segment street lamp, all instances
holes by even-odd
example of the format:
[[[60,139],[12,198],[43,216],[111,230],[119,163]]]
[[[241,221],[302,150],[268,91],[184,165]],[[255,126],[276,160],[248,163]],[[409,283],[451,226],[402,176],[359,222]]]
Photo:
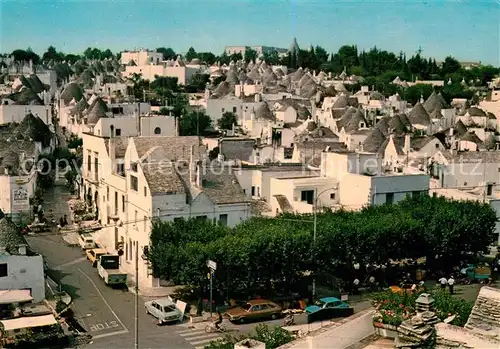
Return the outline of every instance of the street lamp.
[[[313,249],[316,243],[317,227],[317,205],[319,196],[328,191],[337,189],[337,186],[325,189],[319,193],[317,193],[317,188],[315,191],[314,203],[313,208]],[[316,282],[315,277],[313,274],[312,292],[312,296],[313,300],[314,300],[316,292]]]

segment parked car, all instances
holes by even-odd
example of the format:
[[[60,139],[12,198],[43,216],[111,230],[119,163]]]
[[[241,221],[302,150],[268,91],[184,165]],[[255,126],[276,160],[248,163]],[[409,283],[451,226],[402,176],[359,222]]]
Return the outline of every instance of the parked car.
[[[305,311],[310,314],[318,311],[322,309],[341,308],[348,308],[351,306],[348,304],[343,302],[339,299],[335,297],[327,297],[317,300],[313,305],[306,307]]]
[[[92,249],[96,247],[96,245],[95,241],[93,237],[90,233],[81,233],[79,239],[79,244],[82,249],[83,250]]]
[[[100,248],[96,248],[94,249],[90,249],[86,250],[86,254],[87,258],[92,264],[93,267],[96,267],[99,260],[100,256],[107,254],[106,250]]]
[[[424,287],[417,285],[415,286],[417,286],[415,290],[412,290],[412,288],[413,284],[403,284],[399,286],[391,286],[389,287],[390,289],[393,293],[397,293],[401,295],[405,294],[403,293],[409,294],[416,293],[420,292],[424,290]]]
[[[177,308],[175,303],[168,298],[163,298],[156,300],[145,302],[146,313],[152,315],[158,319],[158,324],[163,324],[171,322],[175,322],[182,319],[182,315],[181,311]]]
[[[281,307],[274,303],[270,301],[261,299],[251,300],[242,306],[233,308],[227,310],[226,314],[228,315],[231,322],[237,322],[241,323],[265,319],[276,319],[282,316],[282,311]]]

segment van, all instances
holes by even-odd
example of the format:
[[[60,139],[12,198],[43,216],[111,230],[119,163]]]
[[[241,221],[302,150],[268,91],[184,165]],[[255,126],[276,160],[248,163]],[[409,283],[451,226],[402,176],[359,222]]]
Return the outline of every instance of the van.
[[[80,234],[79,243],[79,244],[82,249],[83,250],[92,249],[96,247],[96,245],[95,241],[93,237],[90,233],[82,233],[84,234]]]

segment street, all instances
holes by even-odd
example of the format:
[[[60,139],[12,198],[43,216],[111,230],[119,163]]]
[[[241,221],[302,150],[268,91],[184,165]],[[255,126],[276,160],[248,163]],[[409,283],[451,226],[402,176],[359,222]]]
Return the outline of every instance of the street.
[[[87,348],[133,348],[135,337],[135,295],[127,290],[114,289],[106,286],[98,276],[96,268],[92,267],[79,247],[70,246],[62,239],[62,235],[58,231],[43,233],[32,236],[27,236],[28,243],[33,250],[43,255],[50,269],[48,273],[56,282],[62,285],[62,289],[71,295],[73,300],[71,306],[79,323],[93,338]],[[158,326],[156,319],[146,313],[143,306],[145,299],[140,298],[139,303],[139,327],[138,334],[140,348],[165,348],[168,341],[168,347],[183,348],[200,348],[212,341],[225,335],[220,333],[206,333],[204,329],[206,323],[197,324],[193,327],[187,322],[172,325]],[[44,209],[46,213],[52,210],[56,218],[66,214],[70,217],[69,210],[66,203],[69,197],[66,187],[58,185],[46,191],[44,198]],[[252,332],[258,323],[238,325],[227,323],[228,334],[240,335]],[[265,322],[271,326],[281,325],[283,319]],[[296,317],[297,323],[304,323],[306,318]]]

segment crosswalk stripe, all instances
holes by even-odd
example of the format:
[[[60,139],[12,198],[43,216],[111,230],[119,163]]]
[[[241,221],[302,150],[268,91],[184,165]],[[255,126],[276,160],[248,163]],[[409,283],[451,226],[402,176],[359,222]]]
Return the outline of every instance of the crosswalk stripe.
[[[197,345],[205,343],[207,344],[217,339],[221,338],[223,337],[217,336],[219,337],[210,338],[203,340],[192,342],[188,342],[191,344],[196,346]]]
[[[185,329],[187,330],[176,331],[177,334],[189,333],[194,331],[196,330],[190,329]]]
[[[185,340],[191,342],[193,340],[199,340],[204,338],[206,339],[212,337],[219,337],[219,334],[215,333],[212,334],[198,335],[197,336],[189,337],[190,338],[186,337],[184,338]]]
[[[206,347],[204,346],[197,346],[193,349],[203,349]]]
[[[180,336],[185,337],[193,336],[202,334],[206,334],[206,331],[204,330],[192,330],[189,332],[183,333],[179,333]]]

